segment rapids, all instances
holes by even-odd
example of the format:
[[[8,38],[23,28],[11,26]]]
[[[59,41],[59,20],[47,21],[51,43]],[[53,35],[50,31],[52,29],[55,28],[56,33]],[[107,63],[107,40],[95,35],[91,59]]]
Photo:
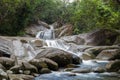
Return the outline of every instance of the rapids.
[[[88,73],[73,73],[66,71],[63,70],[65,69],[61,69],[58,71],[54,71],[51,73],[47,74],[43,74],[35,78],[35,80],[120,80],[120,75],[116,73],[110,73],[106,72],[102,73],[96,73],[92,72]],[[71,47],[71,45],[59,39],[55,39],[55,35],[53,26],[49,26],[51,27],[50,30],[44,31],[40,31],[36,36],[36,38],[39,38],[44,40],[47,45],[43,46],[46,47],[51,47],[61,49],[68,52],[75,54],[79,56],[83,54],[82,53],[81,51],[73,50]],[[76,65],[80,67],[76,68],[74,69],[76,70],[80,68],[83,69],[89,69],[91,70],[95,68],[100,67],[104,68],[105,66],[109,61],[93,60],[83,60],[82,64]],[[86,46],[84,45],[78,45],[81,47]]]

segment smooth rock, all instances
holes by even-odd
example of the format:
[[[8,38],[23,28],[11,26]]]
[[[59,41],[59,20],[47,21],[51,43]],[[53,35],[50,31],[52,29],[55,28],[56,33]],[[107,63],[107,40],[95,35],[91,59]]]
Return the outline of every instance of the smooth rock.
[[[51,70],[47,68],[42,68],[40,72],[42,74],[51,73]]]
[[[116,71],[120,70],[120,60],[117,60],[109,62],[106,66],[107,71],[110,72],[118,72]]]
[[[95,55],[91,53],[84,52],[81,57],[83,60],[88,60],[95,59]]]
[[[116,39],[119,34],[117,31],[108,29],[98,29],[100,30],[93,31],[87,34],[86,39],[85,37],[86,43],[86,45],[98,46],[103,45],[113,45],[113,43],[114,43]]]
[[[97,58],[96,56],[97,59],[108,60],[120,59],[120,49],[107,49],[109,50],[104,50],[98,54]]]
[[[68,64],[73,64],[71,63],[76,64],[82,63],[81,62],[82,60],[77,56],[76,55],[62,50],[55,48],[47,48],[44,50],[35,57],[35,59],[46,58],[48,58],[54,61],[61,67],[63,67],[67,65]]]

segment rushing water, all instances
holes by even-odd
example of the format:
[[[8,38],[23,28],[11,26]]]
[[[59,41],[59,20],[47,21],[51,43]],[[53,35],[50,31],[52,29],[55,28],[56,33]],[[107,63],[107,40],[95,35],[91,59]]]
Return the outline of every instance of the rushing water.
[[[120,79],[120,75],[116,73],[106,73],[108,72],[102,73],[96,73],[92,72],[88,73],[75,73],[69,72],[62,70],[58,71],[54,71],[51,73],[47,74],[43,74],[35,78],[35,80],[120,80],[119,77]],[[48,45],[43,47],[51,47],[61,49],[65,51],[67,51],[71,53],[75,54],[79,56],[82,55],[82,54],[83,53],[78,51],[78,53],[76,49],[76,51],[72,50],[70,45],[61,40],[59,40],[55,39],[54,29],[53,26],[49,26],[52,28],[49,30],[45,31],[41,31],[36,35],[36,39],[37,38],[45,39],[44,40],[46,43]],[[82,60],[84,61],[80,64],[76,66],[80,66],[79,67],[74,69],[74,70],[85,69],[89,69],[91,70],[98,67],[102,68],[106,67],[105,66],[108,62],[109,61],[105,61],[91,60],[87,60],[89,61]]]
[[[45,39],[43,40],[50,39],[55,39],[54,28],[51,24],[50,26],[50,29],[49,29],[45,31],[39,31],[37,35],[36,34],[36,38]]]
[[[57,72],[53,71],[52,73],[47,74],[43,74],[38,77],[35,78],[35,80],[120,80],[120,75],[116,73],[110,73],[106,72],[102,73],[96,73],[92,72],[88,73],[74,73],[61,70],[62,71],[55,71]],[[86,61],[83,61],[83,63],[79,65],[78,66],[80,67],[76,68],[76,70],[80,68],[87,69],[85,68],[90,69],[92,69],[98,67],[104,67],[108,61],[97,61],[90,60]]]

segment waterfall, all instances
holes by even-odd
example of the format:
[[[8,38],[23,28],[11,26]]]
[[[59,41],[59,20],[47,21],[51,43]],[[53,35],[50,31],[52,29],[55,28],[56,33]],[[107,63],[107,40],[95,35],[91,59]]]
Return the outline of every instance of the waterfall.
[[[51,47],[61,49],[66,51],[67,50],[71,47],[66,44],[65,46],[65,43],[61,40],[45,40],[46,44],[47,42],[47,47]]]
[[[49,25],[50,29],[48,29],[45,31],[39,31],[36,36],[36,38],[38,38],[46,40],[55,39],[54,27],[51,25]]]
[[[47,45],[43,46],[46,47],[51,47],[60,49],[71,53],[79,56],[79,55],[83,54],[82,53],[76,50],[77,51],[72,50],[71,48],[72,48],[70,44],[66,43],[64,40],[56,39],[55,40],[54,26],[53,25],[49,25],[50,29],[49,29],[45,31],[39,31],[37,35],[36,34],[36,38],[43,39]]]

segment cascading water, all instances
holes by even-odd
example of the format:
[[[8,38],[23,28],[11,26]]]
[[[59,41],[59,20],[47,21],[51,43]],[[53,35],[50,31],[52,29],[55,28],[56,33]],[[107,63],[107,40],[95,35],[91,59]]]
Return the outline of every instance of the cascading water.
[[[37,35],[36,34],[36,38],[38,38],[46,40],[54,39],[55,37],[54,31],[54,27],[51,25],[50,24],[50,29],[49,29],[45,31],[39,31]]]
[[[28,61],[32,59],[34,59],[32,58],[36,56],[36,53],[34,49],[30,44],[31,43],[22,43],[21,41],[17,40],[13,40],[13,50],[14,54],[18,59],[19,60],[24,60]]]
[[[112,79],[117,80],[119,79],[117,78],[119,78],[117,74],[112,74],[116,76],[112,78],[111,78],[107,76],[111,76],[111,73],[102,73],[100,74],[92,72],[84,74],[80,73],[76,73],[75,76],[69,76],[75,74],[73,73],[64,71],[62,72],[53,72],[49,74],[44,74],[40,76],[35,78],[35,80],[111,80],[109,79],[114,80]],[[39,38],[44,40],[47,45],[44,45],[44,47],[51,47],[61,49],[68,52],[72,53],[79,56],[82,55],[82,52],[77,51],[77,49],[74,51],[71,47],[71,45],[62,40],[58,39],[55,39],[54,27],[52,26],[50,26],[50,30],[44,31],[40,31],[36,36],[36,38]],[[90,70],[95,68],[98,67],[103,67],[109,62],[107,61],[102,61],[102,62],[95,60],[96,61],[92,60],[85,61],[83,59],[83,63],[78,66],[81,66],[77,69],[81,68],[82,69],[86,68],[84,69],[90,69]],[[81,47],[86,46],[84,45],[80,45],[82,46],[78,45]]]

